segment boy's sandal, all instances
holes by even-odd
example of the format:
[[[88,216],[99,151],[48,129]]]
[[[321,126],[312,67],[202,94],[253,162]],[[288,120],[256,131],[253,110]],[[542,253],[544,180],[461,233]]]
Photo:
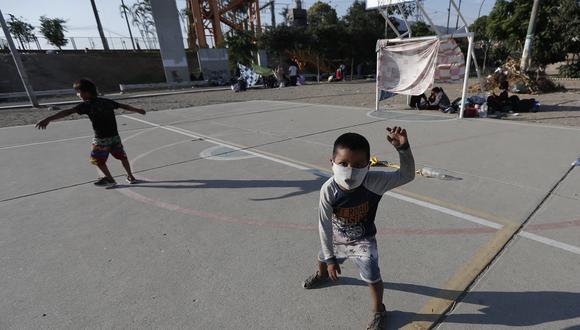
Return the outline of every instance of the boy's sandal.
[[[318,270],[316,273],[308,277],[303,283],[303,287],[306,289],[311,289],[321,284],[328,282],[329,278],[330,277],[324,277],[320,276]]]
[[[132,184],[136,183],[137,181],[138,180],[134,177],[126,176],[126,179],[127,183]]]
[[[372,319],[369,323],[367,327],[367,330],[381,330],[386,329],[387,317],[387,312],[383,304],[383,311],[374,313]]]

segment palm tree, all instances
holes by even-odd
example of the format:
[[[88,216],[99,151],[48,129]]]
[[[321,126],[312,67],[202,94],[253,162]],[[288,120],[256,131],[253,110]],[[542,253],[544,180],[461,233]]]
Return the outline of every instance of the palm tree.
[[[152,48],[152,46],[150,38],[155,36],[155,24],[152,13],[151,0],[140,0],[132,5],[129,9],[129,12],[132,18],[132,24],[137,27],[140,33],[143,40],[148,48]]]
[[[97,26],[100,36],[103,46],[105,50],[109,50],[109,48],[106,37],[105,37],[103,29],[100,20],[98,12],[96,5],[95,0],[90,0],[94,14],[97,24]]]

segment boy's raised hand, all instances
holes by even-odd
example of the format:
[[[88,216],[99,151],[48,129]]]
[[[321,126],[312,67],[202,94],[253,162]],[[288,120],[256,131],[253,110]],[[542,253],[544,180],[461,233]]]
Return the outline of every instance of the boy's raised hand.
[[[49,118],[46,118],[38,122],[37,123],[35,126],[36,128],[45,130],[46,128],[50,122],[51,121],[47,119]]]
[[[338,280],[338,274],[341,274],[341,270],[339,264],[328,264],[327,269],[329,276],[331,280],[336,281]]]
[[[406,129],[404,129],[400,127],[395,126],[391,128],[387,127],[386,130],[388,131],[387,138],[388,142],[392,144],[396,148],[403,145],[407,143],[407,134]]]

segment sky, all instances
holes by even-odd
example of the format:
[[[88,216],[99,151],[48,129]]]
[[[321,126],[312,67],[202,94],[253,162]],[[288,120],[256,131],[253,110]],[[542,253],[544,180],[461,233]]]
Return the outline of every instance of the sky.
[[[0,9],[7,20],[9,13],[22,18],[34,26],[39,26],[39,16],[57,17],[66,19],[68,31],[65,37],[73,37],[78,48],[91,48],[91,43],[100,44],[91,5],[89,0],[57,0],[43,1],[46,5],[39,5],[40,0],[0,0]],[[114,48],[130,47],[129,34],[124,18],[120,14],[120,6],[121,0],[96,0],[99,11],[101,22],[104,28],[106,37],[112,37]],[[449,0],[424,0],[424,6],[436,25],[446,26]],[[478,11],[482,0],[461,0],[462,13],[470,24],[477,18]],[[339,16],[345,15],[348,8],[354,0],[323,0],[335,8]],[[284,6],[293,7],[293,0],[275,0],[277,14]],[[496,0],[484,0],[481,15],[488,14]],[[261,12],[263,24],[270,25],[270,13],[268,7]],[[302,3],[305,10],[317,0],[303,0]],[[185,8],[187,0],[176,0],[178,8]],[[456,17],[452,9],[451,26],[455,25]],[[278,24],[283,21],[282,17],[278,13],[276,18]],[[129,6],[137,0],[125,0],[125,4]],[[137,33],[135,28],[132,33]],[[126,42],[124,47],[122,41]]]

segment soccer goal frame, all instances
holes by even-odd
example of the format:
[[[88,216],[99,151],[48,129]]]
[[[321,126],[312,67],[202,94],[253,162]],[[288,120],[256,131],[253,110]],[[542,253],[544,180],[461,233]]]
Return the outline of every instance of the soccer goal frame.
[[[401,43],[439,39],[460,38],[466,38],[468,41],[468,49],[466,57],[466,65],[463,83],[459,118],[464,118],[465,103],[468,85],[468,81],[472,58],[476,71],[478,80],[480,84],[480,90],[482,90],[481,75],[476,59],[473,47],[474,41],[474,33],[469,31],[468,24],[460,10],[455,0],[449,0],[452,6],[456,12],[463,25],[457,31],[464,29],[464,32],[449,34],[443,34],[437,29],[429,15],[419,0],[372,0],[373,5],[369,5],[367,1],[367,9],[378,9],[386,21],[387,26],[396,34],[397,38],[384,39],[387,44]],[[418,37],[412,37],[412,29],[405,16],[402,8],[400,4],[413,2],[429,24],[429,28],[436,34],[432,36]],[[400,13],[407,29],[405,33],[401,34],[388,18],[387,11],[392,6],[396,6]],[[380,94],[380,89],[378,80],[379,66],[379,56],[380,49],[377,48],[376,90],[376,97],[375,110],[379,112]]]

